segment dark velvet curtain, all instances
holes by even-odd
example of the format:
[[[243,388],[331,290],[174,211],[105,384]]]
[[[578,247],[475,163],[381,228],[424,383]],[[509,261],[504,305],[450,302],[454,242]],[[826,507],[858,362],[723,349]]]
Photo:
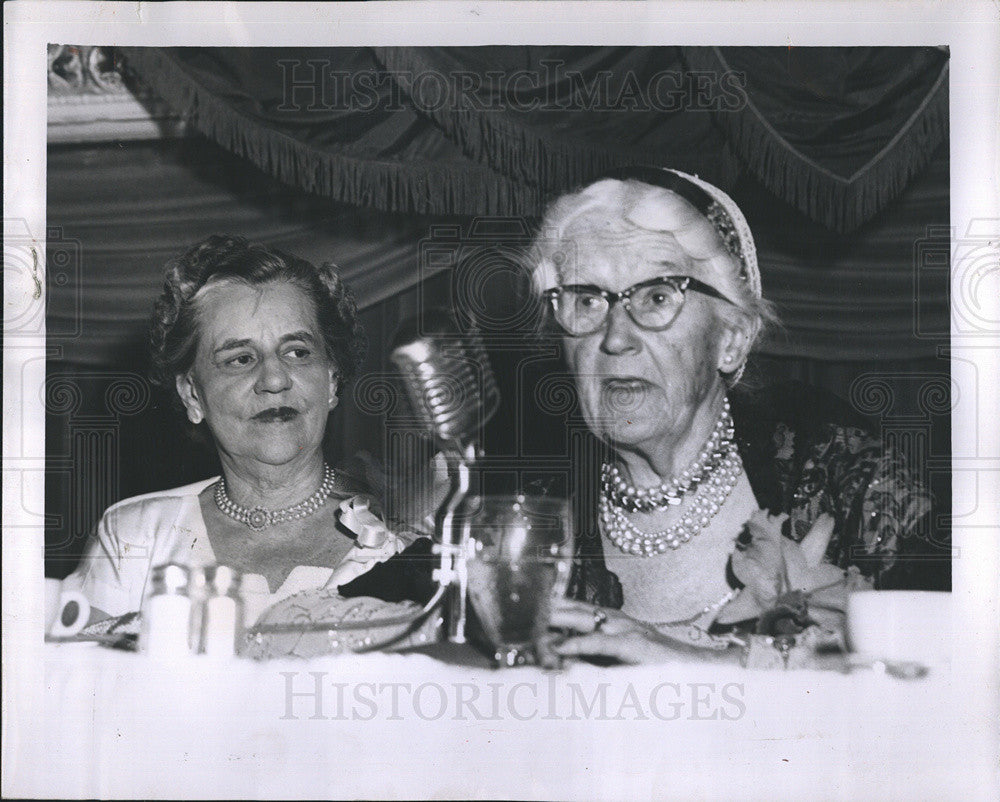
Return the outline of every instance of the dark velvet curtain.
[[[764,296],[775,302],[783,327],[769,338],[763,349],[769,354],[829,361],[885,361],[936,358],[939,347],[947,345],[949,328],[949,157],[947,143],[937,149],[930,163],[893,204],[848,236],[831,231],[786,204],[777,203],[759,180],[747,175],[739,181],[732,194],[747,217],[757,245]]]
[[[853,231],[900,195],[907,183],[925,167],[948,133],[948,54],[946,49],[901,47],[851,48],[820,47],[756,48],[684,48],[688,63],[707,73],[745,75],[745,102],[738,107],[712,113],[742,162],[772,192],[827,227],[839,231]]]
[[[205,135],[288,183],[345,202],[415,213],[536,215],[550,196],[624,163],[656,164],[691,171],[727,190],[746,166],[774,193],[828,228],[848,232],[873,217],[901,192],[947,136],[947,52],[939,48],[477,47],[469,48],[336,48],[326,49],[124,48],[124,63]]]

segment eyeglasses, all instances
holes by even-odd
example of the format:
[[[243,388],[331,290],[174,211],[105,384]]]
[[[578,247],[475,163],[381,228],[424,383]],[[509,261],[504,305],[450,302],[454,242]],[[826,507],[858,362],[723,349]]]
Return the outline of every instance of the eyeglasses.
[[[571,336],[585,336],[596,332],[604,326],[612,307],[620,301],[635,324],[641,328],[652,331],[660,331],[669,327],[679,314],[683,306],[687,290],[692,289],[713,297],[730,302],[714,288],[689,276],[661,276],[634,285],[620,292],[611,292],[592,285],[565,285],[546,290],[543,294],[552,305],[556,322]]]

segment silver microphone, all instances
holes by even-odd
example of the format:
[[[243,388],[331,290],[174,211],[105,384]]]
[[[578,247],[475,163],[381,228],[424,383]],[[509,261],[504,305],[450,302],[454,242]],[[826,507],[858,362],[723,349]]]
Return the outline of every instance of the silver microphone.
[[[441,558],[440,567],[433,572],[441,592],[447,591],[447,637],[452,643],[464,643],[467,612],[467,574],[465,561],[468,545],[468,527],[459,525],[455,517],[470,488],[472,465],[478,457],[482,427],[499,407],[499,391],[482,342],[475,331],[463,334],[450,314],[442,310],[430,310],[404,324],[396,334],[390,358],[401,374],[413,412],[418,422],[435,436],[444,454],[448,467],[450,487],[435,516],[435,551]]]
[[[418,421],[441,441],[446,450],[464,451],[470,443],[478,442],[481,429],[497,410],[500,400],[495,378],[482,342],[476,332],[463,333],[449,314],[442,310],[431,310],[406,322],[396,334],[390,358],[400,373],[406,389],[411,408]]]

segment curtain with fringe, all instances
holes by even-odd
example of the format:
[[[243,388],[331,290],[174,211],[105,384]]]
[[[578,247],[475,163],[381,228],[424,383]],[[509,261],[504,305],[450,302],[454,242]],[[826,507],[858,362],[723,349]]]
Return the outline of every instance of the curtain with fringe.
[[[934,355],[949,342],[949,256],[950,252],[949,153],[947,144],[941,145],[921,174],[917,176],[891,206],[849,236],[834,233],[797,210],[769,201],[770,195],[761,181],[746,175],[734,189],[733,197],[746,214],[757,244],[764,296],[775,303],[783,327],[769,337],[763,348],[769,355],[827,360],[870,360],[887,362]]]
[[[203,135],[288,185],[341,202],[382,210],[424,214],[502,214],[531,205],[531,193],[514,181],[465,158],[458,147],[413,109],[366,48],[299,49],[239,48],[121,48],[126,72],[135,73]]]
[[[854,231],[897,198],[947,136],[948,54],[941,48],[475,47],[467,48],[334,48],[328,49],[122,48],[125,64],[204,135],[288,184],[339,201],[388,211],[433,214],[534,216],[556,194],[626,162],[678,167],[730,190],[742,170],[751,173],[771,192],[813,220],[836,232]]]
[[[698,70],[743,76],[745,100],[739,107],[712,113],[742,162],[770,191],[829,229],[841,232],[853,231],[887,206],[928,163],[933,153],[948,137],[948,53],[946,48],[882,47],[695,48],[683,48],[688,63]]]
[[[724,73],[694,75],[686,66],[681,47],[501,47],[456,48],[375,48],[375,56],[411,100],[472,160],[530,186],[539,186],[546,196],[579,185],[623,164],[656,164],[696,174],[723,188],[731,187],[739,172],[725,139],[707,112],[739,102],[739,87]],[[435,82],[448,87],[450,103],[435,102]],[[427,76],[444,76],[430,82]]]

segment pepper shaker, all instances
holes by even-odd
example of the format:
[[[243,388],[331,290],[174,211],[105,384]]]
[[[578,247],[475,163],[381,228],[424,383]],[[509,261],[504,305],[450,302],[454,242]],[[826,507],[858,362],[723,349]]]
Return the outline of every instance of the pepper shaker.
[[[242,635],[244,612],[240,591],[241,575],[236,571],[226,566],[212,565],[204,567],[205,583],[205,593],[203,605],[201,635],[201,652],[212,657],[232,657],[236,652],[237,639]]]

